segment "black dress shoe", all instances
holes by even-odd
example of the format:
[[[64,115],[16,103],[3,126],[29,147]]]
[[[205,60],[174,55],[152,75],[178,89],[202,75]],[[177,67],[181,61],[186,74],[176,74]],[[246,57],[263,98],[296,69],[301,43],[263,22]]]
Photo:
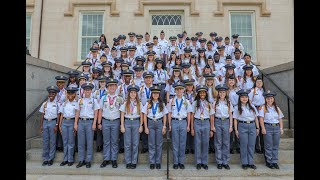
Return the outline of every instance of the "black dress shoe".
[[[148,149],[147,148],[143,148],[141,151],[142,154],[148,152]]]
[[[86,168],[91,168],[91,162],[87,162],[86,164]]]
[[[218,164],[217,167],[218,169],[222,169],[222,164]]]
[[[124,153],[124,148],[120,148],[119,151],[119,153]]]
[[[271,169],[275,169],[274,164],[266,162],[266,166],[270,168]]]
[[[230,154],[234,154],[234,150],[232,149],[230,149]]]
[[[96,152],[101,152],[102,150],[102,146],[97,146],[97,148]]]
[[[48,161],[48,166],[54,165],[53,164],[53,160],[49,160],[51,161]]]
[[[201,164],[197,164],[196,167],[197,170],[200,170],[201,168]]]
[[[136,164],[131,164],[131,169],[135,169],[136,168]]]
[[[259,154],[262,154],[262,151],[258,149],[256,149],[255,152]]]
[[[178,169],[178,164],[174,164],[173,167],[173,169]]]
[[[230,170],[230,168],[228,164],[222,166],[225,167],[223,168]]]
[[[237,148],[236,151],[239,155],[240,153],[240,148]]]
[[[126,169],[131,169],[131,164],[126,164]]]
[[[247,169],[248,167],[248,165],[247,164],[243,164],[242,167],[243,169]]]
[[[279,167],[277,163],[273,163],[273,165],[275,169],[279,169]]]
[[[68,162],[68,166],[72,166],[74,162]]]
[[[208,165],[204,164],[206,165],[203,165],[203,168],[206,170],[208,170]]]
[[[62,166],[63,166],[67,164],[68,162],[69,161],[64,161],[59,165]]]
[[[248,167],[252,169],[256,169],[256,167],[253,163],[252,165],[248,165]]]
[[[79,168],[83,166],[84,164],[85,166],[85,161],[80,161],[76,167],[77,168]]]
[[[48,165],[48,161],[44,161],[42,164],[42,166],[44,166]]]
[[[194,154],[195,153],[194,149],[191,149],[191,154]]]
[[[156,164],[156,169],[161,169],[161,164]]]
[[[109,163],[109,161],[105,160],[104,160],[100,166],[100,168],[106,167]]]
[[[112,160],[112,166],[113,168],[117,168],[118,166],[117,161],[116,160]]]
[[[155,167],[155,165],[154,164],[150,164],[150,169],[154,169]]]
[[[57,149],[59,152],[63,152],[63,148],[62,147],[58,147],[58,149]]]
[[[185,154],[189,154],[189,149],[186,149],[185,152]]]
[[[179,168],[181,169],[185,169],[185,168],[184,164],[179,164]]]

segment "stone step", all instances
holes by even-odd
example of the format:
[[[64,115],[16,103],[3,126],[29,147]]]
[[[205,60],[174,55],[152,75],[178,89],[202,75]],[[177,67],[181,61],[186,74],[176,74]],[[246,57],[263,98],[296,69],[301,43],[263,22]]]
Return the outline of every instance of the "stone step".
[[[31,178],[31,175],[64,175],[65,179],[67,178],[71,180],[76,178],[68,178],[75,175],[82,179],[88,179],[92,176],[104,176],[100,179],[103,179],[113,177],[126,177],[132,179],[137,179],[138,176],[143,179],[147,178],[158,179],[166,179],[167,168],[165,163],[162,165],[162,169],[158,170],[157,169],[151,170],[149,168],[149,164],[138,164],[136,169],[126,169],[124,164],[119,164],[117,168],[113,168],[109,165],[104,168],[100,168],[100,163],[93,163],[91,169],[83,167],[76,169],[76,163],[72,166],[66,166],[60,167],[59,164],[61,163],[55,163],[51,166],[42,166],[40,162],[33,162],[27,161],[26,165],[26,169],[27,179]],[[171,164],[169,168],[170,169],[169,173],[170,179],[182,179],[181,177],[189,177],[194,179],[203,178],[208,178],[217,177],[215,178],[224,177],[255,177],[260,179],[260,177],[276,177],[289,176],[293,178],[294,174],[294,164],[279,164],[280,170],[270,169],[263,164],[256,164],[257,168],[256,170],[251,169],[243,170],[240,165],[236,164],[230,164],[230,170],[226,170],[224,169],[220,170],[216,168],[216,164],[209,163],[209,170],[200,169],[202,170],[196,170],[195,165],[189,164],[185,164],[185,170],[178,169],[176,170],[172,168]]]
[[[279,150],[279,163],[283,164],[287,164],[294,163],[294,151],[292,150]],[[26,159],[32,161],[36,161],[41,162],[42,160],[42,149],[37,148],[39,149],[31,149],[26,151]],[[148,164],[149,162],[149,157],[148,153],[144,153],[144,154],[139,153],[138,156],[138,162],[144,164]],[[93,158],[93,162],[101,163],[103,159],[103,157],[102,152],[94,152]],[[240,164],[240,154],[235,153],[237,154],[231,154],[230,161],[230,163],[235,164]],[[264,156],[263,154],[259,154],[255,153],[254,157],[255,163],[265,163]],[[185,163],[190,164],[194,163],[194,154],[187,154],[186,156]],[[56,152],[55,162],[62,162],[63,158],[63,152]],[[162,164],[165,164],[167,161],[167,150],[165,149],[162,153]],[[125,163],[124,158],[124,153],[122,153],[118,155],[118,163]],[[215,159],[215,154],[209,154],[209,163],[213,163],[216,162]],[[169,155],[169,161],[172,165],[173,161],[173,154],[171,149],[170,148]],[[78,155],[76,152],[75,157],[75,162],[78,162]]]
[[[292,138],[281,138],[280,143],[279,149],[282,150],[293,150],[294,148],[294,139]],[[31,148],[42,148],[42,138],[36,138],[31,141]],[[163,149],[167,149],[166,148],[168,144],[166,139],[164,139]],[[94,143],[94,151],[96,148],[96,141],[92,142]],[[140,147],[142,147],[141,142],[140,143]]]

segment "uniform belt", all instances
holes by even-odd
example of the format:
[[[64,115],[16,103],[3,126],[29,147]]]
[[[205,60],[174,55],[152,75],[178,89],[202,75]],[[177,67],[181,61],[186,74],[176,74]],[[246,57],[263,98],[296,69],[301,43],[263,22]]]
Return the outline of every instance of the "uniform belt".
[[[210,120],[210,118],[202,118],[198,119],[200,118],[195,118],[195,120],[206,121],[206,120]]]
[[[256,122],[254,121],[242,121],[238,120],[239,123],[243,123],[248,124]]]
[[[66,120],[75,120],[75,118],[63,118]]]
[[[174,97],[176,95],[171,95],[170,93],[169,97]]]
[[[158,121],[163,119],[163,117],[157,119],[153,118],[148,118],[150,117],[146,118],[149,120]]]
[[[111,121],[120,120],[120,118],[112,119],[107,119],[103,117],[102,119],[107,121]]]
[[[132,120],[130,121],[136,120],[140,120],[140,117],[136,118],[123,118],[126,120]]]
[[[226,117],[216,117],[215,115],[215,118],[223,120],[225,120],[229,119],[229,117],[225,118]]]
[[[49,119],[50,118],[46,119],[45,118],[43,119],[49,122],[52,121],[57,120],[57,118]]]
[[[94,118],[80,118],[80,120],[94,120]]]
[[[280,124],[278,123],[265,123],[267,122],[263,123],[271,126],[278,126]]]
[[[187,118],[172,118],[172,120],[180,120],[178,121],[183,120],[187,120]]]
[[[157,84],[152,84],[154,85],[163,86],[161,85],[166,85],[166,83],[159,83]]]

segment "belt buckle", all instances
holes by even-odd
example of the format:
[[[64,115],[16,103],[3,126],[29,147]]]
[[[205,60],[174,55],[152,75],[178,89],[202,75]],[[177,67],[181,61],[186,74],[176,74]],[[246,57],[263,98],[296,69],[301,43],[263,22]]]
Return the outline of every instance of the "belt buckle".
[[[87,118],[82,118],[82,120],[87,120]]]
[[[224,120],[226,119],[223,117],[221,117],[222,122]]]
[[[129,120],[133,121],[133,118],[129,118]]]
[[[202,117],[199,119],[203,121],[205,119]]]
[[[272,126],[276,126],[276,124],[271,124]]]
[[[246,121],[247,124],[250,124],[250,121]]]
[[[179,121],[183,119],[182,118],[178,118]]]
[[[47,119],[48,123],[49,122],[53,119]]]
[[[66,120],[70,120],[72,118],[65,118]]]

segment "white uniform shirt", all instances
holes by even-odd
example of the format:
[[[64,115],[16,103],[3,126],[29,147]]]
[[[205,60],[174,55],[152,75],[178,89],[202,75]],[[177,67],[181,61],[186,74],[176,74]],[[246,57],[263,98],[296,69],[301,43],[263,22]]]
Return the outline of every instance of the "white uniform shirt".
[[[222,118],[229,118],[229,109],[226,101],[222,101],[220,99],[216,107],[215,108],[215,117]],[[233,112],[233,106],[230,101],[230,112]]]
[[[198,67],[202,68],[200,69],[204,69],[204,68],[206,64],[205,60],[203,59],[205,58],[201,58],[200,61],[200,63],[198,63],[198,58],[196,61],[198,64]]]
[[[182,103],[180,111],[178,113],[178,106],[176,102],[177,97],[175,96],[173,99],[172,98],[168,104],[168,112],[171,112],[172,114],[172,118],[185,118],[187,117],[187,113],[192,112],[193,112],[193,110],[192,106],[188,100],[186,98],[182,96],[182,98],[177,100],[180,106],[181,101],[182,99]]]
[[[136,44],[136,48],[137,48],[135,53],[135,57],[139,56],[143,56],[145,52],[145,47],[146,49],[145,45],[141,44],[140,45]]]
[[[154,62],[150,61],[149,60],[148,65],[149,66],[145,67],[145,71],[152,72],[154,71],[154,66],[155,66]],[[146,64],[145,63],[145,65],[146,65]]]
[[[213,58],[216,51],[212,49],[210,50],[205,51],[206,56],[207,60],[210,55],[213,57],[211,58]]]
[[[78,103],[75,99],[71,102],[68,100],[62,104],[61,108],[59,108],[59,112],[62,113],[64,118],[75,118],[76,110],[79,110],[79,105]]]
[[[155,116],[155,119],[157,119],[161,118],[167,114],[168,114],[168,112],[167,108],[163,102],[163,111],[160,111],[159,104],[157,108],[157,110],[156,107],[156,103],[153,104],[153,107],[156,111],[155,115],[153,113],[152,107],[150,107],[148,110],[148,107],[149,103],[147,103],[143,106],[142,111],[142,113],[146,114],[148,118],[154,119],[154,116]],[[151,104],[149,105],[151,106]]]
[[[78,88],[78,86],[76,82],[72,83],[74,84],[71,83],[67,86],[69,87],[73,87]]]
[[[135,77],[133,81],[134,81],[134,84],[140,87],[143,85],[144,85],[144,80],[141,76],[140,78]]]
[[[249,110],[249,106],[248,104],[245,106],[242,105],[242,111],[243,109],[241,116],[238,110],[238,105],[234,107],[233,115],[233,119],[234,118],[241,121],[254,121],[257,116],[258,113],[255,107],[253,106],[252,106],[254,110],[253,112],[250,108]]]
[[[228,97],[229,95],[229,99],[232,105],[235,106],[239,103],[238,102],[239,96],[235,93],[240,90],[239,88],[235,88],[231,90],[230,91]]]
[[[55,101],[58,102],[58,103],[60,107],[65,100],[66,98],[66,91],[64,88],[60,90],[59,93],[58,92],[55,98]]]
[[[126,42],[125,42],[127,47],[130,46],[136,46],[136,42],[134,41],[128,41]]]
[[[184,97],[185,95],[185,98],[189,100],[189,101],[191,105],[194,101],[196,94],[192,92],[192,93],[185,92]]]
[[[105,89],[97,89],[93,94],[93,96],[96,100],[97,98],[97,100],[99,104],[100,100],[103,96],[108,94],[108,92],[107,88],[103,88]]]
[[[178,46],[167,45],[169,46],[167,46],[167,50],[166,54],[169,55],[170,55],[172,51],[176,51],[176,55],[179,56],[180,55],[180,51]]]
[[[119,81],[121,77],[121,69],[115,69],[117,70],[113,70],[114,75],[114,79],[117,79]]]
[[[239,60],[233,59],[232,61],[232,65],[233,63],[236,67],[237,68],[240,70],[240,69],[244,64],[245,66],[245,61],[244,60],[240,58]]]
[[[117,95],[106,95],[102,97],[102,99],[99,104],[100,104],[100,109],[102,109],[102,117],[104,117],[106,119],[110,119],[114,120],[115,119],[120,118],[120,113],[119,109],[121,105],[122,105],[124,101],[123,98]],[[112,103],[110,102],[113,101]]]
[[[161,40],[160,38],[158,41],[158,45],[159,43],[161,45],[163,49],[162,48],[162,53],[167,53],[165,51],[167,48],[169,42],[165,39]]]
[[[161,45],[158,44],[153,46],[153,52],[154,50],[156,52],[156,56],[157,58],[161,58],[162,53],[163,55],[163,50],[161,49],[163,49]]]
[[[120,110],[122,112],[124,112],[124,117],[127,118],[136,118],[140,117],[140,113],[139,114],[138,109],[137,103],[140,103],[140,111],[141,113],[141,108],[142,110],[143,106],[141,102],[130,102],[130,108],[129,112],[131,113],[127,113],[126,106],[126,102],[124,102],[120,107],[119,111]]]
[[[164,83],[169,79],[169,77],[166,71],[167,70],[160,69],[162,70],[157,70],[153,71],[154,76],[153,80],[153,84]]]
[[[131,84],[130,82],[127,86],[125,83],[121,83],[123,84],[119,84],[121,85],[117,88],[116,93],[117,94],[125,99],[126,99],[126,98],[128,94],[127,87]]]
[[[256,86],[255,90],[256,89],[255,95],[254,92],[254,88],[252,88],[250,93],[248,94],[249,98],[250,101],[252,105],[256,106],[260,106],[264,104],[265,104],[265,99],[263,95],[263,88],[257,88]]]
[[[190,72],[191,70],[192,75],[198,79],[196,75],[196,70],[195,65],[191,65],[190,68]],[[201,76],[202,74],[201,68],[199,66],[198,68],[198,75]]]
[[[239,85],[241,89],[248,89],[248,90],[252,88],[253,88],[254,84],[254,83],[251,78],[251,77],[248,78],[247,76],[246,81],[247,82],[244,82],[244,78],[241,78],[240,80],[240,84]]]
[[[145,105],[148,100],[149,102],[149,100],[151,97],[151,92],[150,87],[152,87],[152,84],[149,88],[145,85],[144,85],[140,87],[140,91],[138,93],[139,97],[141,101],[142,105]],[[147,94],[148,91],[149,93],[149,97],[147,97],[148,92]]]
[[[194,118],[201,119],[201,113],[203,113],[203,118],[205,119],[210,118],[211,115],[214,115],[215,112],[214,111],[212,104],[210,106],[210,103],[205,100],[203,101],[200,100],[200,106],[199,108],[195,107],[197,106],[197,101],[194,101],[192,104],[194,116]]]
[[[259,75],[259,72],[256,66],[251,63],[249,63],[253,66],[252,73],[253,71],[253,76],[255,76]],[[246,70],[242,69],[245,64],[241,64],[243,65],[240,65],[240,67],[238,71],[240,76],[243,76],[245,71]]]
[[[167,93],[168,91],[170,95],[175,95],[175,90],[173,86],[173,84],[179,82],[181,80],[177,79],[174,79],[174,83],[173,82],[171,86],[168,82],[166,85],[165,90]]]
[[[166,65],[167,70],[169,73],[174,65],[175,67],[175,62],[172,60],[170,64],[169,59]]]
[[[284,116],[279,107],[278,108],[279,114],[276,112],[278,111],[276,111],[274,106],[270,107],[267,104],[267,110],[265,113],[265,107],[263,106],[260,111],[259,109],[259,115],[257,115],[264,118],[264,122],[267,123],[279,123],[279,119],[283,118]]]
[[[79,99],[78,101],[80,109],[80,118],[94,118],[94,111],[100,109],[99,103],[98,103],[97,99],[91,98],[81,98],[83,99]]]
[[[44,118],[47,119],[52,119],[57,118],[57,117],[59,110],[59,106],[58,104],[54,99],[53,102],[50,102],[49,98],[47,101],[43,103],[39,110],[39,112],[44,113]],[[44,108],[44,105],[46,105],[46,108]]]

